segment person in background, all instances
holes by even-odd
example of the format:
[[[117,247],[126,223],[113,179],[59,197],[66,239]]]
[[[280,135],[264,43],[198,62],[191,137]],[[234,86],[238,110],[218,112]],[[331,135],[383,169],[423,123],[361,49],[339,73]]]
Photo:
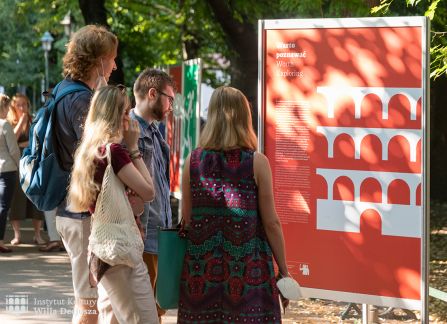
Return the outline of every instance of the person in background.
[[[12,127],[6,119],[9,110],[10,98],[4,94],[0,94],[0,253],[9,253],[13,251],[4,245],[4,238],[8,214],[15,189],[17,176],[17,172],[19,165],[20,152],[14,132]]]
[[[169,164],[170,159],[169,152],[169,147],[157,127],[159,122],[164,120],[172,110],[175,93],[171,77],[163,71],[155,69],[146,69],[138,76],[133,89],[136,105],[130,114],[131,118],[138,121],[140,129],[140,137],[138,143],[138,147],[142,155],[143,160],[153,179],[156,195],[153,201],[145,204],[144,210],[141,220],[144,228],[146,228],[143,258],[148,268],[152,286],[155,292],[158,262],[158,238],[157,231],[159,227],[168,228],[172,226],[172,215],[170,201]],[[161,317],[165,312],[157,305],[158,313]]]
[[[288,276],[283,235],[281,226],[275,209],[271,171],[268,160],[262,153],[255,151],[257,147],[257,139],[252,127],[251,113],[248,101],[241,91],[227,86],[216,89],[211,96],[208,113],[208,118],[200,137],[198,148],[192,151],[185,163],[182,178],[182,214],[187,240],[187,245],[180,285],[178,323],[192,323],[214,321],[224,323],[281,323],[280,307],[272,256],[275,258],[281,276]]]
[[[27,218],[32,218],[34,230],[34,235],[33,242],[40,245],[45,244],[45,240],[41,236],[41,228],[44,217],[43,213],[36,208],[23,192],[19,183],[19,178],[17,175],[16,182],[16,186],[10,211],[10,219],[14,232],[14,237],[11,241],[11,245],[16,245],[21,244],[21,232],[20,234],[21,221]],[[30,102],[27,96],[18,92],[11,100],[10,107],[7,117],[8,122],[12,125],[21,153],[28,145],[29,133],[29,129],[32,121],[32,117],[30,113]]]
[[[121,182],[140,197],[144,201],[151,201],[154,197],[154,188],[151,177],[141,157],[137,143],[139,135],[139,127],[137,121],[129,119],[130,101],[125,92],[125,86],[106,86],[95,92],[86,121],[85,130],[75,156],[68,196],[68,208],[78,212],[89,209],[93,216],[93,225],[96,219],[95,215],[96,201],[101,191],[107,165],[111,164],[114,172]],[[105,293],[110,301],[115,316],[119,323],[158,323],[158,319],[155,302],[147,269],[143,260],[143,242],[135,223],[134,231],[129,225],[126,234],[129,239],[128,244],[132,246],[130,257],[133,261],[134,267],[122,264],[111,266],[100,259],[91,252],[91,262],[96,265],[91,269],[99,287],[99,300]],[[126,221],[135,222],[132,210],[128,214],[122,213],[132,219]],[[108,237],[106,232],[109,227],[102,227],[104,241]],[[114,210],[124,210],[125,206],[113,206]],[[109,199],[114,197],[105,197],[105,203],[114,204]],[[109,314],[104,314],[104,322],[109,322]],[[120,192],[127,201],[127,194],[124,190]],[[127,150],[120,144],[123,140]],[[117,218],[117,215],[110,215],[111,218]],[[115,198],[118,193],[113,192]]]
[[[46,223],[49,240],[45,246],[39,248],[39,252],[54,252],[65,251],[61,238],[56,228],[56,216],[57,208],[50,211],[44,211],[45,221]]]
[[[63,72],[64,78],[59,87],[59,91],[72,84],[77,83],[84,86],[85,90],[66,95],[55,107],[55,143],[58,159],[63,169],[71,171],[73,163],[73,156],[82,135],[84,122],[87,115],[93,90],[106,86],[112,71],[116,69],[115,59],[117,55],[118,38],[104,27],[93,25],[88,25],[81,28],[72,35],[67,46],[67,50],[63,58]],[[88,239],[90,232],[91,215],[88,211],[72,213],[66,209],[65,200],[56,210],[56,227],[70,258],[75,301],[72,323],[96,323],[98,315],[97,306],[97,288],[90,287],[89,280],[89,270],[87,261],[88,251]]]

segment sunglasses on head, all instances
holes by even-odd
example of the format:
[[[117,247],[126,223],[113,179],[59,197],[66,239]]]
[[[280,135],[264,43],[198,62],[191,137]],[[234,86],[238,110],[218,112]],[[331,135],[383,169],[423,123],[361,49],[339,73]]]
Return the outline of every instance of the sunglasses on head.
[[[116,84],[118,85],[111,85],[121,91],[123,94],[126,93],[127,93],[127,88],[126,86],[121,84]]]

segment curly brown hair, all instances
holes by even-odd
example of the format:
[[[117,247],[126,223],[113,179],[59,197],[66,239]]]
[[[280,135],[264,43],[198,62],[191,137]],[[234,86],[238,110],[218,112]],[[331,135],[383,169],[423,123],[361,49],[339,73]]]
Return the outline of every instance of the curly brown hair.
[[[75,80],[84,80],[89,78],[93,68],[98,65],[99,59],[112,54],[116,51],[118,44],[118,39],[112,32],[108,31],[105,27],[96,25],[87,25],[78,30],[71,38],[67,46],[67,51],[63,59],[63,71],[64,77],[69,77]]]

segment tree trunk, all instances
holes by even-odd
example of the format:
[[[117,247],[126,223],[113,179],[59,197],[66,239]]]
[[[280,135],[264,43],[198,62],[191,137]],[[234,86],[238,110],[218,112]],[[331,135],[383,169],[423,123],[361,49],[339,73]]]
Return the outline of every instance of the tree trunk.
[[[258,110],[257,101],[258,57],[257,52],[258,48],[257,39],[257,27],[252,24],[248,23],[248,19],[243,18],[243,23],[235,19],[227,1],[223,0],[207,0],[217,22],[221,25],[231,49],[235,54],[230,59],[231,82],[233,86],[241,90],[247,97],[252,106],[253,120],[253,125],[257,130],[257,112]]]
[[[181,31],[182,47],[182,59],[185,60],[194,59],[198,58],[198,53],[200,46],[200,40],[198,39],[198,35],[195,35],[189,30],[188,25],[191,23],[186,18],[180,26]],[[180,11],[184,11],[188,9],[185,6],[185,0],[179,0],[178,2]],[[184,14],[187,16],[187,13]],[[194,37],[187,37],[192,36]]]
[[[101,25],[106,27],[107,29],[111,29],[107,22],[107,12],[105,6],[105,0],[79,0],[79,6],[84,19],[86,25],[91,24]],[[111,84],[124,84],[124,79],[123,64],[120,53],[121,53],[121,43],[119,43],[118,48],[118,55],[115,61],[116,61],[117,69],[113,71],[110,77],[109,82]]]
[[[98,24],[109,27],[107,23],[107,16],[105,6],[105,0],[79,0],[79,5],[86,24],[86,25],[91,24]]]

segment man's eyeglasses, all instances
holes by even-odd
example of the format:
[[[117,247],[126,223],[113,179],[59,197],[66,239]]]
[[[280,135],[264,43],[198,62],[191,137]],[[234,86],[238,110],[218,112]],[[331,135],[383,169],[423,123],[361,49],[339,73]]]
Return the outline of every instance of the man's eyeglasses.
[[[158,89],[156,89],[160,94],[166,96],[168,99],[171,107],[173,107],[174,99],[175,98],[171,96]]]

